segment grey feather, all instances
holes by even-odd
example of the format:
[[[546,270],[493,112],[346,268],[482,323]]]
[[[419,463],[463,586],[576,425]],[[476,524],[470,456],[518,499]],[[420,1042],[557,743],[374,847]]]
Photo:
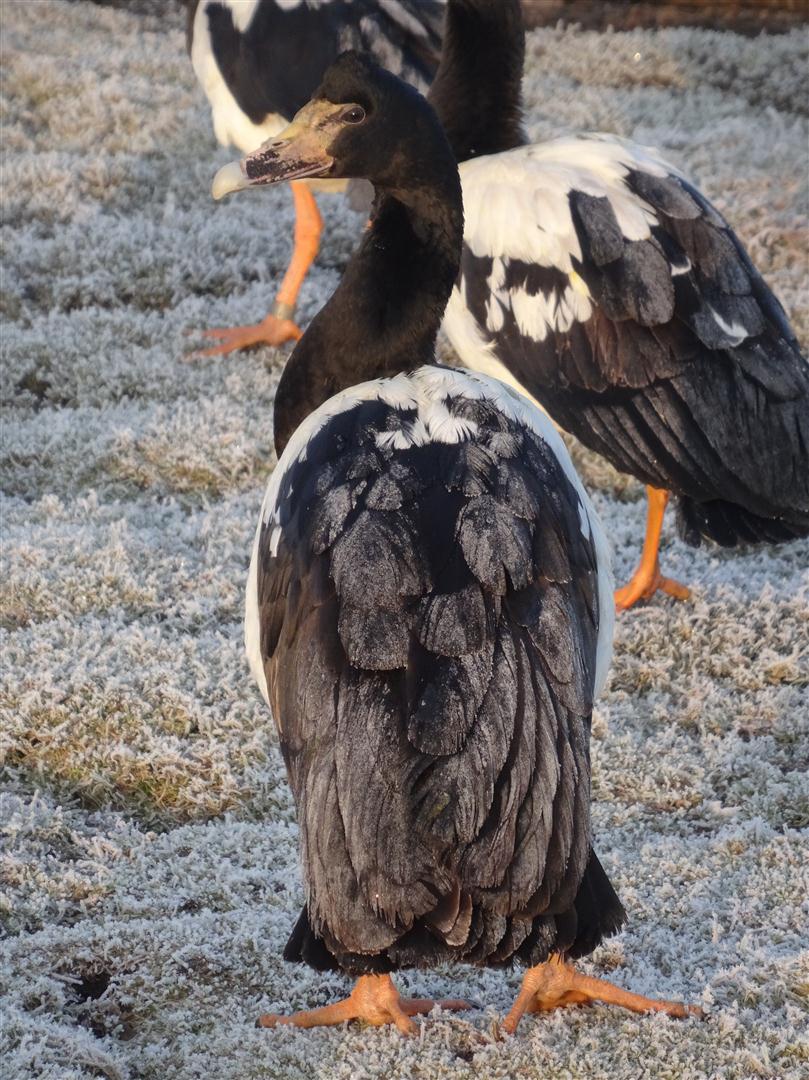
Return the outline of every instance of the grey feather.
[[[437,655],[448,657],[460,657],[468,653],[478,651],[483,647],[490,629],[486,603],[480,585],[476,581],[453,593],[434,593],[422,603],[418,626],[418,637],[424,648]]]
[[[696,200],[687,192],[678,178],[673,176],[657,176],[640,169],[629,171],[628,184],[648,203],[656,210],[661,212],[669,217],[688,220],[702,216],[703,210]]]
[[[416,542],[409,519],[405,515],[386,516],[363,509],[335,544],[332,560],[332,574],[338,594],[343,601],[352,603],[359,607],[378,606],[390,611],[396,611],[403,597],[418,597],[428,590],[426,571],[415,552]]]
[[[519,948],[535,959],[553,943],[553,928],[539,900],[573,888],[584,872],[575,853],[590,846],[586,736],[596,644],[598,608],[593,540],[581,531],[579,499],[552,450],[519,423],[504,418],[490,402],[448,397],[441,404],[458,417],[474,412],[475,439],[401,449],[375,446],[375,433],[396,420],[389,407],[373,402],[356,406],[357,414],[319,428],[310,447],[282,478],[280,515],[260,531],[256,583],[268,686],[299,815],[308,913],[303,924],[319,943],[304,955],[329,958],[356,973],[442,959],[500,963]],[[347,429],[358,435],[346,446]]]
[[[526,522],[514,517],[509,507],[502,505],[488,495],[481,495],[466,507],[459,520],[457,537],[468,567],[482,585],[500,594],[505,593],[507,576],[513,587],[519,589],[528,584],[533,576],[531,557],[532,533]]]
[[[601,267],[618,259],[622,256],[626,241],[609,200],[606,196],[593,196],[574,189],[570,193],[569,198],[573,219],[586,250],[585,257],[590,258],[597,267]]]
[[[485,647],[479,651],[456,658],[440,657],[432,665],[429,678],[414,702],[409,719],[407,731],[410,742],[423,753],[431,755],[443,755],[457,753],[462,747],[476,719],[491,679],[492,663],[492,647]]]

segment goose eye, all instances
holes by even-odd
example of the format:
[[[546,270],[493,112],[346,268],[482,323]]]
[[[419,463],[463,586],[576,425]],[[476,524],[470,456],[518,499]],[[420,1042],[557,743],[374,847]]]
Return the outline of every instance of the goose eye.
[[[355,124],[361,123],[365,119],[366,115],[365,110],[360,106],[353,106],[343,114],[343,120],[348,123]]]

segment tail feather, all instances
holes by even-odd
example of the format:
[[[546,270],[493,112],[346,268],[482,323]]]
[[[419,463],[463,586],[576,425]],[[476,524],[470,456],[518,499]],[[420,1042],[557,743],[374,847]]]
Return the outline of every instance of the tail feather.
[[[344,952],[335,940],[325,939],[313,930],[305,905],[284,949],[283,958],[288,962],[304,963],[318,971],[342,970],[355,975],[380,973],[453,961],[500,968],[516,959],[528,965],[542,964],[553,953],[560,953],[572,959],[588,955],[606,938],[616,933],[625,921],[626,913],[595,853],[591,849],[588,862],[573,905],[562,912],[504,918],[478,908],[473,913],[472,932],[463,947],[453,947],[420,922],[389,948],[378,953],[363,954]]]
[[[304,963],[316,970],[321,972],[340,969],[337,959],[330,953],[322,939],[315,934],[310,924],[306,905],[304,905],[283,952],[283,959],[288,962],[299,963]]]
[[[721,500],[698,502],[683,496],[678,501],[678,531],[685,542],[693,546],[699,546],[703,538],[709,539],[724,547],[733,547],[743,544],[767,543],[776,544],[786,542],[809,535],[809,518],[795,522],[776,517],[766,518],[755,514],[741,506]]]
[[[595,853],[591,849],[589,861],[575,900],[575,935],[569,945],[560,949],[571,959],[585,956],[592,952],[603,939],[616,933],[626,921],[626,912]]]

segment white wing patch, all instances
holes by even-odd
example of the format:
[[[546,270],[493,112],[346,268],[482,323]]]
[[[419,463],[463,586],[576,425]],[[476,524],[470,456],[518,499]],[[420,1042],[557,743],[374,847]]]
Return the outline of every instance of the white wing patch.
[[[505,258],[494,258],[491,271],[486,283],[490,296],[487,301],[486,326],[490,333],[497,333],[505,323],[505,311],[511,309],[521,334],[539,342],[543,341],[550,330],[565,332],[570,329],[574,321],[587,321],[592,313],[593,306],[586,284],[572,268],[568,275],[571,283],[561,296],[556,293],[530,293],[524,288],[507,288],[505,284]],[[445,328],[463,361],[474,370],[480,370],[476,363],[466,360],[465,354],[457,347],[450,328],[445,317]]]
[[[541,292],[535,295],[530,295],[525,289],[519,288],[511,291],[509,296],[511,307],[519,329],[522,334],[538,342],[544,340],[547,335],[548,329],[555,324],[556,298],[555,292],[547,296]]]
[[[465,211],[464,242],[475,257],[492,259],[492,268],[486,282],[485,329],[492,335],[502,330],[509,311],[521,335],[541,344],[551,331],[568,332],[575,322],[585,322],[591,318],[595,304],[584,281],[574,269],[573,260],[580,261],[583,256],[568,202],[572,189],[608,199],[624,236],[632,242],[647,239],[658,219],[653,208],[625,185],[630,168],[658,177],[683,175],[663,160],[656,151],[609,136],[585,135],[560,138],[467,162],[460,165]],[[461,290],[454,289],[442,324],[463,365],[499,378],[522,390],[484,339],[468,310],[465,279]],[[530,293],[524,286],[505,288],[506,266],[510,260],[519,260],[531,266],[552,267],[568,277],[569,285],[562,291]],[[689,272],[691,264],[688,260],[671,266],[672,276]]]
[[[587,135],[561,138],[465,162],[460,167],[464,198],[465,241],[475,256],[501,256],[548,267],[553,266],[568,274],[573,270],[572,259],[581,260],[581,250],[567,199],[571,189],[609,200],[621,230],[628,240],[645,240],[658,219],[653,209],[623,183],[630,169],[639,169],[657,177],[682,174],[662,160],[653,150],[608,137]]]
[[[580,136],[555,140],[465,162],[460,167],[464,200],[465,220],[464,241],[474,256],[492,258],[492,269],[487,280],[486,329],[495,334],[503,328],[506,312],[511,311],[520,333],[538,343],[544,341],[551,331],[568,332],[575,322],[586,322],[593,313],[593,302],[586,285],[575,270],[573,260],[582,261],[582,252],[570,209],[569,194],[573,190],[608,199],[624,236],[630,241],[647,240],[657,220],[656,211],[624,184],[629,170],[635,168],[656,176],[681,175],[651,150],[606,136]],[[561,293],[532,293],[523,287],[505,288],[505,266],[512,259],[535,266],[556,268],[569,278],[569,286]],[[462,362],[477,370],[492,371],[489,362],[481,368],[481,352],[477,341],[470,348],[458,307],[467,299],[455,289],[443,325]],[[685,273],[691,266],[672,268],[672,273]]]
[[[523,288],[513,289],[507,294],[497,295],[503,305],[510,302],[520,333],[538,342],[543,341],[551,329],[566,333],[575,321],[585,322],[592,314],[592,305],[589,298],[570,286],[560,297],[556,292],[531,294]]]

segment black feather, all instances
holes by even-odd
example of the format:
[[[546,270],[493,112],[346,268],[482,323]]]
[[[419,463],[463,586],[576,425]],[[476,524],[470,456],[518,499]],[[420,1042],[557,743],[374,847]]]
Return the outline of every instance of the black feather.
[[[499,964],[526,948],[536,957],[559,945],[545,911],[563,895],[572,911],[590,843],[588,742],[599,612],[593,541],[581,531],[579,498],[555,456],[533,432],[504,417],[493,404],[460,396],[444,398],[443,407],[478,424],[474,440],[380,449],[374,431],[411,428],[413,417],[378,402],[356,405],[320,426],[306,455],[288,465],[280,483],[283,517],[274,557],[267,548],[277,518],[270,518],[260,537],[257,585],[267,680],[298,809],[308,902],[284,954],[322,969],[333,964],[356,974],[444,960]],[[311,460],[329,484],[313,483]]]
[[[324,4],[303,3],[282,7],[274,0],[260,0],[247,27],[240,31],[235,25],[230,7],[215,0],[199,0],[204,6],[212,52],[219,69],[238,106],[254,124],[261,124],[268,116],[276,114],[289,119],[310,99],[327,67],[346,49],[363,49],[380,64],[425,92],[438,66],[444,5],[436,0],[397,0],[406,18],[395,18],[395,8],[380,7],[375,0],[333,0]],[[196,4],[189,14],[189,44],[193,33]]]
[[[589,290],[593,309],[586,321],[563,330],[551,324],[540,341],[522,331],[509,302],[516,288],[537,296],[546,306],[563,295],[571,279],[557,267],[534,266],[503,251],[477,255],[466,245],[462,253],[461,284],[470,315],[496,356],[561,425],[620,469],[655,487],[671,490],[682,502],[682,534],[692,543],[702,536],[726,545],[760,541],[775,542],[809,534],[809,369],[782,310],[726,222],[694,187],[677,176],[656,176],[636,166],[627,170],[623,194],[657,216],[646,241],[625,238],[609,198],[571,189],[568,200],[581,254],[572,264]],[[496,332],[487,327],[493,257],[503,259],[505,286],[497,292],[504,319]]]

